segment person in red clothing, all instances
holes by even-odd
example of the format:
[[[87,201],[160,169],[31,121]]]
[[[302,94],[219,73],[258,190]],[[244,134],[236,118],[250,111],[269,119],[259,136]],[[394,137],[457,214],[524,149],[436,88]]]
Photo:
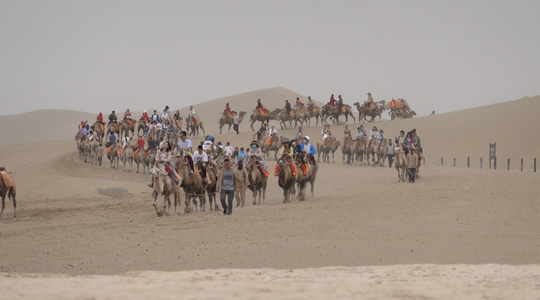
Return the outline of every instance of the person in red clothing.
[[[145,140],[141,137],[143,136],[139,136],[139,138],[137,142],[137,148],[133,154],[132,156],[135,157],[138,152],[143,148],[145,144]]]
[[[334,97],[334,94],[332,94],[330,100],[330,102],[329,103],[332,108],[334,108],[336,106],[337,102]]]
[[[105,124],[103,120],[103,116],[101,112],[100,112],[97,117],[97,122],[99,122],[101,124],[103,132],[105,131]]]
[[[143,120],[148,123],[149,118],[148,115],[147,110],[144,110],[144,111],[141,117],[141,120]]]
[[[225,111],[224,111],[226,116],[232,118],[234,117],[234,115],[229,105],[229,103],[226,103],[226,106]]]

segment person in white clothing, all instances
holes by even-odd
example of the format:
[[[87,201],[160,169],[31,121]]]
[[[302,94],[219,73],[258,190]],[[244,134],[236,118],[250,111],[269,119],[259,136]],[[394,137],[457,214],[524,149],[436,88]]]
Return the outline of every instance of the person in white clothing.
[[[197,152],[196,151],[193,155],[193,160],[195,164],[199,164],[201,167],[202,175],[204,179],[205,177],[204,185],[208,184],[209,180],[208,179],[206,170],[206,166],[208,163],[208,157],[207,153],[203,150],[203,146],[199,144]]]
[[[230,144],[230,142],[228,142],[227,141],[226,146],[224,150],[225,154],[225,157],[231,159],[232,157],[233,151],[234,153],[234,149]]]
[[[276,128],[274,127],[276,126],[271,126],[271,130],[270,128],[268,136],[271,137],[278,136],[278,132]]]

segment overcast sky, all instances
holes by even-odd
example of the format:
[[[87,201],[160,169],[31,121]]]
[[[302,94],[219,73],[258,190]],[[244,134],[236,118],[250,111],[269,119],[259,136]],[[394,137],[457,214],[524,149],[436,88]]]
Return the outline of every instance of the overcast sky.
[[[249,91],[280,86],[321,101],[327,101],[331,93],[342,95],[346,103],[367,100],[366,92],[371,92],[376,99],[406,98],[420,116],[432,111],[447,112],[540,94],[540,1],[312,1],[226,1],[12,1],[0,0],[0,116],[42,109],[69,109],[90,112],[131,109],[136,111],[168,105],[175,108]]]

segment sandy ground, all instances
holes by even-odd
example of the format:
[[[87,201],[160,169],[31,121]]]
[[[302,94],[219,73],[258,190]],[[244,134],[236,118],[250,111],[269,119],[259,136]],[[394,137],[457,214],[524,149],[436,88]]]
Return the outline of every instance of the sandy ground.
[[[520,147],[511,148],[515,156],[534,157],[540,146],[539,141],[530,141],[529,136],[515,137],[512,133],[522,129],[527,132],[537,129],[538,120],[531,117],[526,128],[521,122],[504,124],[505,130],[489,130],[486,137],[453,134],[445,126],[474,122],[489,123],[492,116],[509,107],[538,105],[527,99],[483,108],[491,112],[483,119],[469,120],[470,110],[409,120],[376,122],[388,133],[415,127],[421,134],[428,163],[420,169],[422,177],[414,184],[398,183],[396,170],[385,167],[351,166],[341,164],[341,152],[337,151],[335,164],[321,164],[313,198],[309,197],[306,201],[283,204],[282,194],[274,177],[270,177],[265,205],[252,206],[250,196],[245,207],[234,208],[232,216],[210,211],[175,215],[158,218],[152,206],[148,175],[109,169],[108,161],[101,167],[87,165],[78,159],[74,140],[0,146],[1,163],[11,171],[18,188],[18,217],[13,219],[13,209],[9,199],[0,223],[0,299],[62,299],[173,298],[182,293],[186,298],[293,299],[354,298],[535,299],[540,292],[540,212],[538,173],[474,168],[439,166],[436,157],[458,142],[470,146],[456,149],[455,155],[466,157],[468,152],[487,152],[487,146],[477,147],[475,141],[482,139],[510,140],[510,144],[521,143]],[[217,139],[240,146],[248,144],[252,133],[246,129],[239,135],[217,135]],[[128,197],[116,198],[99,194],[98,188],[127,188]],[[318,136],[320,126],[304,130],[310,135]],[[434,134],[437,125],[448,134]],[[283,134],[290,136],[295,130],[285,130]],[[507,149],[505,142],[498,142],[499,147]],[[334,126],[336,132],[343,131],[341,126]]]

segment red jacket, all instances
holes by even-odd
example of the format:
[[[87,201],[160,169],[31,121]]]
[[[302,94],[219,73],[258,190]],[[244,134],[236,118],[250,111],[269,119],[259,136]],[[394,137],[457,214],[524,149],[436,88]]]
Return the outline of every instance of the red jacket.
[[[141,138],[141,140],[140,138],[137,142],[137,149],[139,149],[143,148],[145,144],[145,140]]]
[[[98,113],[100,114],[97,116],[97,121],[99,121],[103,123],[103,118],[102,113]]]
[[[336,107],[335,106],[337,102],[333,96],[332,96],[330,100],[330,104],[332,107]]]

